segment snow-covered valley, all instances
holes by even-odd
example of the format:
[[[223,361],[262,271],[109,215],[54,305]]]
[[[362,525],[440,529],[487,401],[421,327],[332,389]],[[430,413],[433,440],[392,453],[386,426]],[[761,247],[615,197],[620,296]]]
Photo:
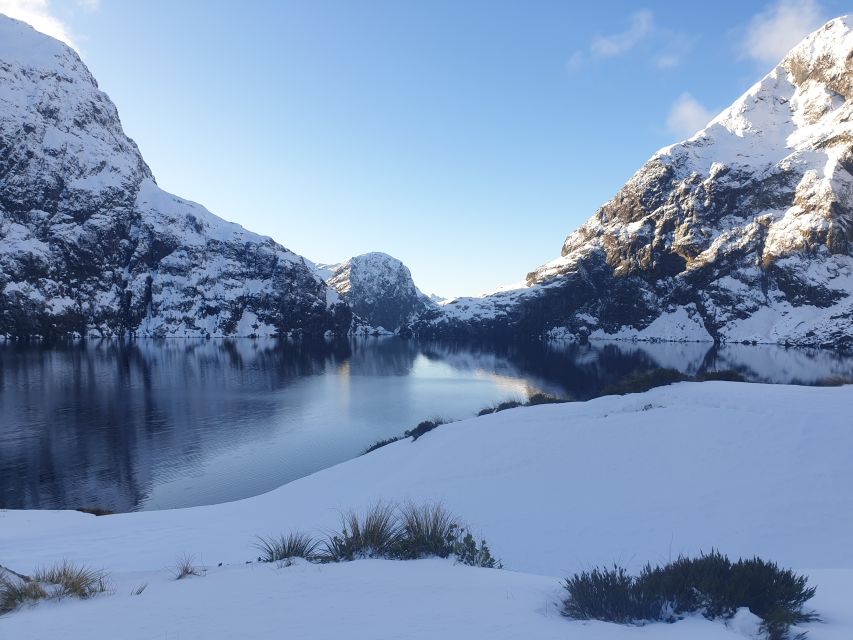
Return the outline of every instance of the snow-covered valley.
[[[559,615],[560,580],[575,571],[617,562],[635,570],[647,563],[716,548],[732,557],[759,555],[809,574],[819,593],[812,603],[825,622],[807,625],[811,638],[847,638],[853,631],[853,546],[853,468],[848,462],[853,440],[849,417],[853,389],[713,382],[680,384],[625,396],[609,396],[586,402],[516,409],[442,426],[413,442],[404,440],[250,499],[213,506],[97,517],[75,512],[0,511],[0,546],[4,565],[23,573],[66,559],[109,571],[116,592],[87,600],[43,603],[0,617],[0,632],[11,638],[47,638],[61,628],[68,638],[127,637],[264,638],[275,628],[318,639],[345,632],[359,638],[434,638],[440,628],[446,637],[510,637],[553,638],[739,637],[739,630],[701,619],[636,627],[569,621]],[[503,570],[463,567],[444,560],[394,561],[364,560],[342,565],[298,565],[285,568],[246,562],[256,557],[255,537],[299,529],[318,535],[335,529],[341,510],[366,508],[376,501],[441,501],[484,537],[505,566]],[[176,582],[169,568],[185,553],[209,569],[205,575]],[[149,585],[140,596],[128,595],[141,582]]]

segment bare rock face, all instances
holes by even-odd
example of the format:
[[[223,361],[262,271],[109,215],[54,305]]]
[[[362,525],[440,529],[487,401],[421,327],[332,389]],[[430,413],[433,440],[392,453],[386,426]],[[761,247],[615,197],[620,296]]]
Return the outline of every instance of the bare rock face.
[[[352,309],[356,317],[372,328],[381,328],[392,332],[405,328],[426,310],[435,308],[436,304],[416,288],[409,269],[399,260],[381,252],[373,252],[350,258],[342,263],[329,265],[315,265],[315,269]]]
[[[347,332],[352,313],[299,256],[272,241],[216,217],[200,206],[160,190],[134,142],[125,136],[115,107],[73,50],[17,21],[0,16],[0,336],[129,335],[152,336],[209,336]]]
[[[480,298],[459,299],[422,317],[415,327],[422,334],[466,335],[480,333],[608,337],[636,339],[751,341],[806,345],[853,346],[853,44],[852,18],[837,18],[806,38],[771,72],[692,138],[660,150],[585,224],[566,238],[559,258],[529,273],[525,287]]]

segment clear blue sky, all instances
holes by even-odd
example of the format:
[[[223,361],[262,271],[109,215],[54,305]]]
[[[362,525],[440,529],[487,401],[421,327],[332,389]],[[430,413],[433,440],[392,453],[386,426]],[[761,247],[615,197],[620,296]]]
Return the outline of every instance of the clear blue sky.
[[[557,256],[564,237],[597,210],[655,150],[677,139],[734,99],[774,65],[779,52],[827,18],[851,11],[851,3],[828,0],[772,3],[722,0],[713,3],[518,1],[426,0],[276,2],[195,0],[0,0],[0,12],[30,11],[43,28],[59,30],[72,41],[119,110],[126,132],[137,141],[160,185],[316,261],[330,262],[368,251],[385,251],[405,261],[422,290],[447,295],[473,294],[522,279],[529,270]]]

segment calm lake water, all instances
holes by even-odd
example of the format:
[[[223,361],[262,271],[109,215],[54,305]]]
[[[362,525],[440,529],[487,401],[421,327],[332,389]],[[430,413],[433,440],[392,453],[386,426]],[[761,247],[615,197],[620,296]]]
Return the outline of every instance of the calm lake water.
[[[853,377],[853,358],[830,352],[741,345],[597,343],[591,344],[459,345],[386,338],[303,346],[276,340],[239,340],[109,341],[59,346],[0,344],[0,508],[52,508],[101,507],[116,511],[171,508],[228,501],[262,493],[294,479],[358,455],[367,446],[432,417],[463,418],[503,399],[524,399],[537,391],[572,399],[586,399],[598,395],[604,387],[631,374],[659,367],[672,367],[687,373],[734,369],[754,381],[812,384],[831,377]]]

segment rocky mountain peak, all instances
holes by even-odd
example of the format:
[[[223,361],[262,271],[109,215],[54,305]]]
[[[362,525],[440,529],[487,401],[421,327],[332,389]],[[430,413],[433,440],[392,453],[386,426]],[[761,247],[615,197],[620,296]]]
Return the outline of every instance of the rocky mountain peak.
[[[116,109],[74,50],[18,21],[0,15],[0,336],[132,335],[175,336],[269,335],[296,332],[347,331],[350,312],[337,302],[337,295],[307,268],[302,258],[273,242],[215,216],[200,206],[159,190],[136,145],[125,135]]]
[[[393,331],[405,326],[426,309],[436,305],[418,290],[413,281],[410,270],[399,260],[382,252],[372,252],[349,258],[340,264],[326,265],[316,265],[316,270],[341,296],[352,308],[355,314],[370,325]]]
[[[837,18],[804,39],[777,66],[694,136],[659,150],[588,221],[564,240],[560,257],[529,273],[526,287],[477,299],[463,299],[449,304],[423,321],[424,331],[466,331],[468,326],[503,332],[667,339],[743,340],[805,344],[840,344],[853,336],[853,110],[853,36],[850,18]]]

